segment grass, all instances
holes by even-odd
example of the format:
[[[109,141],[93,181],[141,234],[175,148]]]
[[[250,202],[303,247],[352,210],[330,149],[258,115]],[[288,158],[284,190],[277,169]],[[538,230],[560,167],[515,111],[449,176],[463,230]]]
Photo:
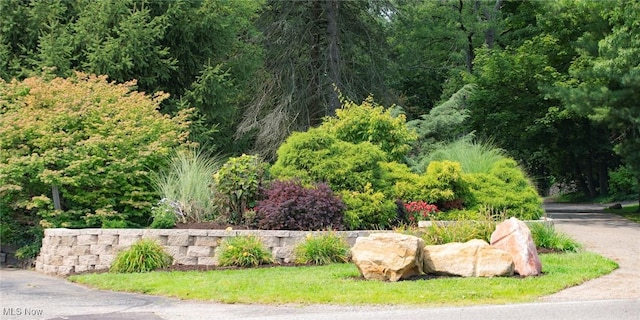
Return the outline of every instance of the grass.
[[[611,272],[618,266],[615,262],[592,253],[541,254],[544,276],[523,278],[510,277],[488,278],[441,278],[426,280],[391,282],[362,281],[355,264],[336,264],[308,267],[282,267],[229,270],[174,272],[157,272],[134,274],[113,274],[109,273],[77,275],[69,277],[70,281],[102,289],[167,296],[182,299],[191,299],[226,303],[295,304],[383,305],[413,305],[428,306],[498,304],[528,302]]]
[[[425,169],[428,165],[428,162],[447,160],[458,162],[461,164],[464,173],[488,173],[496,162],[505,158],[505,154],[502,150],[495,147],[490,143],[473,142],[466,139],[461,139],[442,147],[431,153],[425,163]]]
[[[213,198],[215,185],[214,176],[220,166],[220,160],[216,158],[211,158],[206,154],[195,149],[178,151],[175,156],[171,159],[167,170],[157,173],[153,178],[153,184],[163,198],[170,202],[179,212],[181,222],[198,222],[211,219],[214,211],[214,206],[211,200]]]
[[[541,223],[535,223],[530,225],[529,225],[536,247],[556,250],[566,252],[576,252],[582,248],[582,245],[567,235],[556,231],[553,225],[549,225]]]
[[[640,224],[640,215],[639,206],[637,205],[632,205],[630,206],[625,206],[621,209],[606,209],[606,213],[607,212],[619,215],[625,218]]]

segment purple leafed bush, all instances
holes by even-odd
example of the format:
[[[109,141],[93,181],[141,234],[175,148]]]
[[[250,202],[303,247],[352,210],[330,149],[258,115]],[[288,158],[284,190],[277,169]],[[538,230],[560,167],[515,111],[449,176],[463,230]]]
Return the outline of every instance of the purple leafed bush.
[[[340,198],[333,193],[329,186],[323,183],[317,184],[311,188],[306,188],[298,181],[274,181],[264,192],[264,200],[259,201],[256,207],[257,220],[258,228],[276,230],[323,230],[327,229],[338,230],[343,230],[343,217],[346,207]]]

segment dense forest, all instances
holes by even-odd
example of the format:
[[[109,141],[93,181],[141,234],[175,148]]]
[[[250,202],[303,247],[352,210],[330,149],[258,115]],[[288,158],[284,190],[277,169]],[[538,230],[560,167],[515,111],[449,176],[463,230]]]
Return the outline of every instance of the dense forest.
[[[315,127],[341,107],[342,96],[358,102],[372,95],[376,102],[404,114],[417,130],[421,145],[414,153],[426,152],[433,144],[466,136],[494,144],[519,161],[543,193],[553,184],[565,184],[590,197],[618,193],[639,192],[640,174],[640,3],[636,1],[616,1],[400,0],[315,1],[167,0],[0,0],[0,77],[6,81],[44,74],[68,78],[75,71],[106,76],[117,83],[137,80],[137,90],[152,94],[162,91],[171,95],[158,106],[163,113],[174,115],[191,106],[197,110],[190,124],[191,138],[213,153],[231,156],[256,152],[268,160],[275,160],[275,151],[291,133]]]

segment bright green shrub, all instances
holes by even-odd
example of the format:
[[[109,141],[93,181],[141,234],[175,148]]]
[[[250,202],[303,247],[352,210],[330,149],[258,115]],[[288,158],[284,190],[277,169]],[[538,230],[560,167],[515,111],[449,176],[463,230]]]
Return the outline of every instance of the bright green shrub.
[[[269,264],[274,262],[271,252],[267,249],[258,237],[252,235],[250,236],[239,236],[226,238],[216,250],[218,265],[223,266],[255,267],[264,264]]]
[[[315,128],[305,132],[297,132],[292,134],[281,146],[278,150],[278,159],[269,171],[274,177],[283,180],[298,178],[301,182],[308,184],[315,182],[325,182],[334,190],[339,191],[343,190],[362,191],[367,183],[380,184],[380,168],[378,162],[385,159],[385,154],[377,147],[368,142],[356,144],[342,141],[325,131]]]
[[[488,173],[496,162],[506,158],[504,152],[500,149],[494,147],[489,143],[474,142],[468,138],[458,140],[441,146],[431,152],[426,156],[421,159],[416,159],[419,163],[416,167],[417,171],[422,171],[431,161],[442,161],[446,160],[460,163],[462,169],[464,173]]]
[[[542,206],[542,200],[537,193],[536,189],[530,182],[514,160],[510,159],[504,159],[497,162],[489,173],[481,173],[465,174],[464,179],[469,185],[470,194],[466,199],[468,208],[478,209],[482,206],[492,208],[497,211],[505,212],[508,217],[514,217],[524,220],[532,220],[539,219],[544,213]]]
[[[396,213],[397,206],[394,200],[387,199],[383,193],[374,191],[370,185],[366,185],[363,192],[355,191],[349,191],[345,190],[340,193],[343,201],[347,207],[344,217],[344,224],[349,230],[368,229],[385,229],[391,226],[396,217]]]
[[[345,239],[331,232],[330,232],[315,236],[309,234],[305,240],[297,245],[294,250],[295,260],[296,263],[305,264],[310,263],[318,265],[321,265],[333,263],[343,263],[348,262],[350,254],[350,247]]]
[[[217,192],[215,196],[215,200],[221,213],[225,216],[230,223],[237,224],[245,223],[244,216],[245,211],[253,209],[256,205],[258,199],[260,186],[264,183],[267,178],[267,169],[268,165],[257,155],[244,155],[230,158],[228,160],[215,175],[215,179]]]
[[[408,129],[405,124],[406,120],[404,115],[400,115],[396,117],[392,115],[390,110],[376,104],[371,96],[359,104],[346,100],[342,101],[343,107],[336,111],[336,117],[329,117],[325,118],[321,127],[333,135],[340,140],[357,144],[364,142],[368,142],[377,146],[388,155],[388,160],[394,160],[399,161],[403,160],[411,148],[411,144],[417,139],[416,133]]]
[[[167,168],[152,176],[152,180],[165,205],[170,204],[176,217],[172,220],[184,223],[210,220],[214,219],[214,209],[213,198],[216,185],[213,176],[219,167],[219,160],[192,148],[188,150],[179,150],[171,159]],[[158,218],[163,217],[169,219],[165,214],[158,216],[158,212],[154,212],[154,222],[159,223]]]
[[[110,272],[117,273],[130,273],[149,272],[161,268],[165,268],[171,265],[173,261],[173,257],[166,253],[163,247],[154,241],[149,239],[142,239],[131,246],[130,248],[119,253],[116,257],[110,268]]]
[[[114,84],[108,82],[106,76],[97,76],[78,73],[70,79],[55,78],[51,80],[35,77],[9,83],[0,80],[0,155],[0,206],[9,207],[16,220],[30,219],[25,223],[38,224],[33,218],[39,217],[44,227],[140,226],[148,224],[150,211],[158,196],[149,183],[149,174],[162,166],[173,148],[187,140],[187,112],[173,118],[159,113],[160,103],[167,96],[159,94],[153,97],[131,90],[136,83]],[[52,195],[53,185],[60,191],[62,210],[54,210]]]

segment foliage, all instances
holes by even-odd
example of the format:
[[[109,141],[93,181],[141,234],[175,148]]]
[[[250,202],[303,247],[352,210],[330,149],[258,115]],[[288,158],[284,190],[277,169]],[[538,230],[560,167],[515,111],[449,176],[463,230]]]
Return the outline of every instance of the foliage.
[[[423,201],[412,201],[403,205],[405,209],[408,214],[408,220],[413,223],[417,223],[417,221],[430,219],[430,217],[434,215],[439,211],[436,205],[430,204]]]
[[[582,245],[565,234],[556,231],[552,224],[550,225],[542,223],[534,223],[529,225],[530,230],[536,247],[548,249],[557,250],[564,252],[576,252],[582,248]]]
[[[424,240],[426,245],[439,245],[454,242],[466,242],[475,239],[481,239],[489,242],[492,233],[495,231],[496,223],[493,219],[482,215],[478,220],[469,220],[447,221],[446,223],[435,221],[425,228],[421,228],[418,230],[410,230],[404,231],[419,236]]]
[[[393,200],[388,200],[382,192],[377,192],[373,190],[370,184],[367,184],[362,192],[345,190],[340,192],[341,197],[347,208],[344,215],[344,223],[348,230],[361,230],[384,229],[389,228],[396,218],[396,204]]]
[[[151,210],[151,214],[152,222],[149,227],[155,229],[170,229],[175,227],[178,217],[176,213],[176,208],[165,198],[158,202]]]
[[[335,136],[320,128],[314,128],[304,132],[295,132],[286,140],[278,150],[278,158],[270,171],[274,177],[282,179],[299,179],[304,183],[312,183],[318,181],[326,182],[335,191],[347,190],[362,191],[367,183],[379,184],[380,172],[380,167],[378,163],[386,158],[384,152],[369,142],[363,142],[356,144],[339,140]]]
[[[471,305],[507,304],[538,301],[543,297],[609,273],[617,268],[617,264],[611,260],[590,252],[560,254],[540,254],[544,276],[523,279],[516,277],[470,278],[444,277],[422,281],[401,281],[394,283],[375,281],[362,281],[357,267],[353,264],[335,264],[311,267],[305,266],[293,267],[256,268],[237,270],[220,270],[208,272],[172,272],[169,277],[165,271],[139,274],[115,274],[109,273],[76,275],[69,277],[70,281],[106,290],[162,295],[181,299],[239,304],[304,305],[324,304],[352,306],[356,305],[377,305],[381,308],[392,306],[429,306],[433,307]],[[280,290],[280,288],[295,288],[295,290]]]
[[[216,250],[218,265],[223,266],[254,267],[264,264],[269,264],[274,262],[270,251],[264,247],[264,245],[258,237],[251,235],[249,236],[239,236],[226,238]]]
[[[544,213],[542,206],[542,200],[535,189],[514,160],[510,159],[504,159],[495,163],[489,173],[480,173],[464,174],[463,179],[468,183],[470,194],[466,199],[467,207],[476,209],[482,206],[492,208],[497,211],[503,211],[510,217],[514,217],[524,220],[538,220]]]
[[[116,257],[110,268],[109,272],[116,273],[132,273],[149,272],[161,268],[165,268],[171,265],[173,261],[173,257],[166,253],[163,247],[154,241],[149,239],[142,239],[132,245],[130,248],[120,252]]]
[[[331,232],[326,232],[319,235],[315,235],[308,234],[305,240],[297,245],[294,250],[295,260],[296,263],[307,264],[311,263],[317,265],[321,265],[333,263],[344,263],[348,262],[350,254],[350,246],[345,240],[345,239]]]
[[[473,93],[475,88],[474,84],[468,84],[461,88],[446,101],[434,107],[427,113],[421,115],[420,118],[407,122],[407,126],[414,129],[418,136],[415,148],[419,158],[423,157],[436,149],[440,149],[440,144],[459,140],[463,137],[470,137],[469,133],[465,132],[466,127],[465,122],[469,118],[468,99]],[[424,165],[420,168],[415,171],[423,171]],[[436,160],[444,160],[442,159],[433,159]]]
[[[257,45],[258,32],[253,24],[262,5],[263,1],[215,1],[207,0],[171,1],[157,0],[37,1],[26,3],[20,0],[0,1],[3,22],[0,31],[0,77],[8,81],[13,78],[23,79],[27,76],[40,73],[42,69],[53,69],[55,74],[61,77],[71,76],[74,70],[108,76],[111,81],[124,82],[138,79],[138,89],[152,95],[160,91],[168,92],[172,96],[163,102],[161,109],[166,113],[173,113],[182,101],[197,109],[203,118],[192,123],[192,138],[209,150],[230,152],[238,149],[238,143],[229,143],[235,129],[239,107],[245,104],[246,97],[253,87],[248,86],[261,62],[261,48]],[[213,126],[219,134],[205,136]]]
[[[219,167],[219,159],[209,157],[206,153],[192,148],[188,150],[179,150],[171,159],[167,168],[152,176],[153,184],[165,203],[171,204],[176,216],[175,220],[184,223],[210,220],[214,219],[214,205],[212,201],[215,192],[216,184],[213,176]]]
[[[386,109],[382,106],[378,105],[374,102],[373,97],[370,96],[359,105],[351,101],[343,99],[342,104],[342,108],[336,110],[336,117],[326,117],[323,122],[321,128],[323,128],[340,140],[357,144],[364,142],[369,142],[378,147],[387,154],[389,161],[402,161],[407,154],[416,138],[416,134],[407,128],[405,124],[406,120],[404,115],[393,116],[390,109]]]
[[[617,198],[623,198],[628,197],[631,195],[637,195],[640,189],[640,182],[635,178],[631,168],[627,166],[621,166],[614,170],[610,170],[609,173],[610,180],[609,189],[611,195]]]
[[[256,207],[256,218],[258,228],[263,229],[292,230],[306,230],[343,229],[343,218],[345,206],[340,198],[335,195],[327,184],[317,184],[311,188],[305,188],[299,181],[273,181],[264,193],[264,199],[259,201]]]
[[[432,161],[442,161],[447,160],[460,163],[463,173],[488,173],[495,164],[500,160],[507,158],[504,151],[493,146],[489,143],[475,142],[468,139],[460,139],[453,142],[440,146],[424,157],[420,162],[416,170],[420,170],[421,166],[427,165]]]
[[[274,0],[266,0],[256,24],[264,37],[260,38],[265,61],[260,71],[254,74],[251,89],[251,100],[239,125],[238,136],[249,134],[255,139],[255,150],[270,160],[277,149],[292,131],[304,131],[319,124],[323,117],[332,115],[340,106],[338,91],[356,99],[362,99],[372,93],[383,99],[390,96],[385,82],[389,51],[386,47],[384,29],[388,22],[381,15],[387,4],[368,1],[302,1],[286,2]]]
[[[230,158],[227,161],[214,176],[217,188],[215,198],[218,208],[230,223],[237,224],[245,223],[243,216],[244,212],[252,209],[256,206],[259,195],[260,188],[267,180],[267,164],[257,155],[244,155]]]
[[[69,79],[55,78],[49,76],[28,78],[23,81],[0,82],[0,154],[0,206],[10,208],[14,217],[30,217],[26,220],[16,219],[31,225],[38,224],[36,216],[41,218],[40,224],[45,227],[141,226],[148,223],[149,213],[156,196],[149,184],[150,174],[160,168],[171,150],[187,140],[187,111],[174,118],[161,115],[157,110],[165,95],[159,94],[153,97],[131,90],[135,83],[114,84],[107,82],[106,77],[79,73]],[[56,210],[51,190],[59,190],[61,210]]]

